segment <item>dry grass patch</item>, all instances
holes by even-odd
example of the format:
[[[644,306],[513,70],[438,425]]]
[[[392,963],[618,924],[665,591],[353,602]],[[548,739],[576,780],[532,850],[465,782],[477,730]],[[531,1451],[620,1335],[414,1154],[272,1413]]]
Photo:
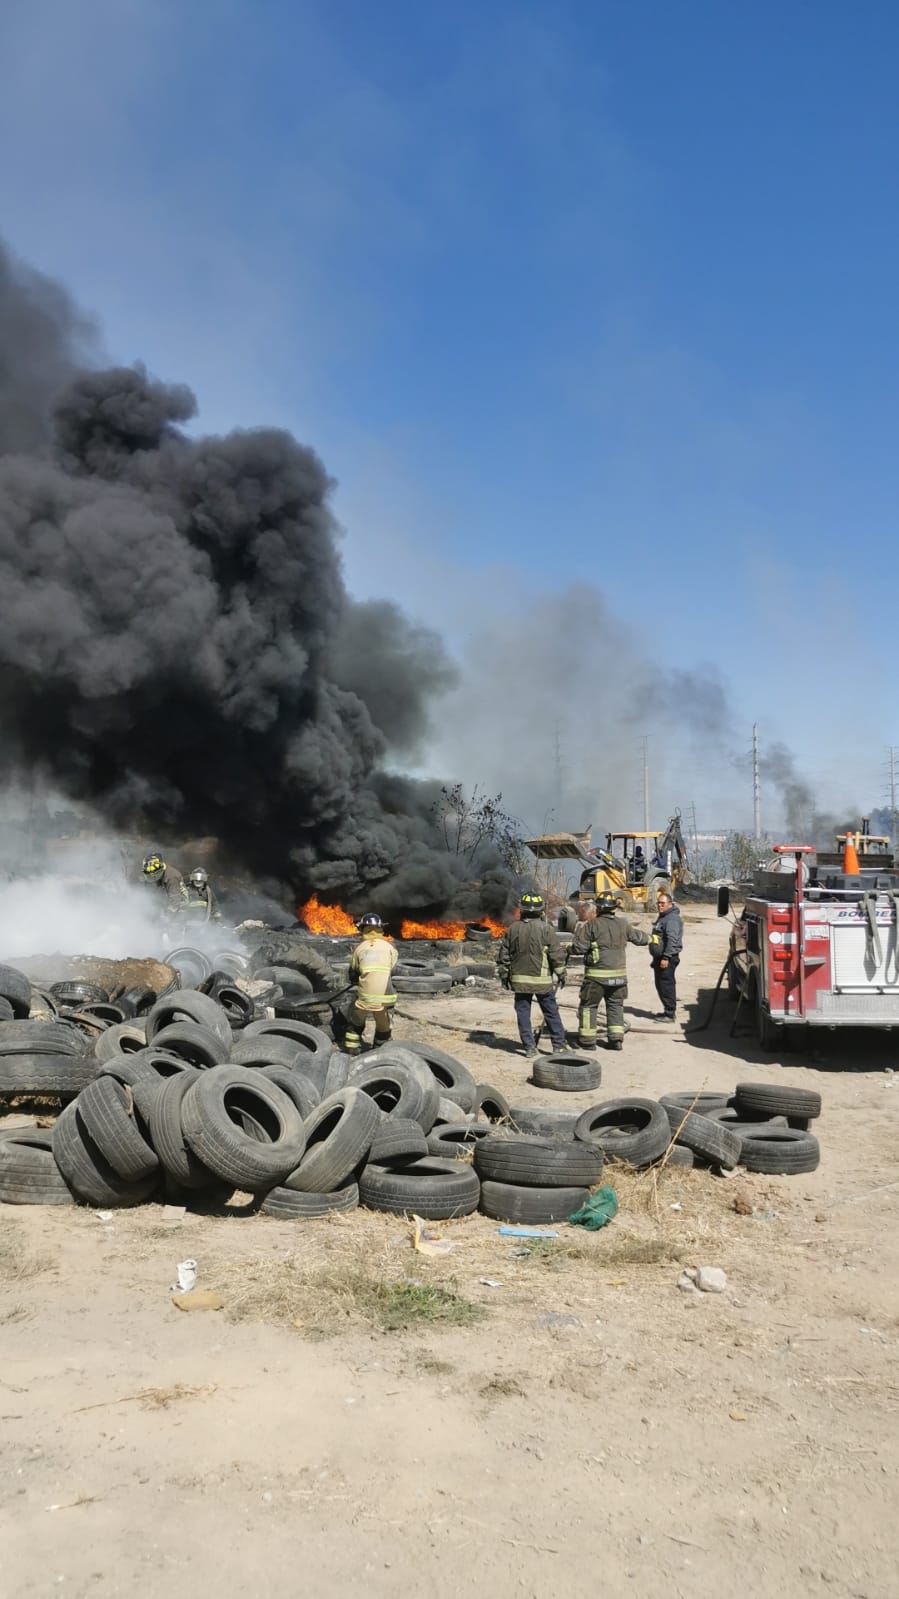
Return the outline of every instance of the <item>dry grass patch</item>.
[[[452,1279],[443,1283],[425,1282],[410,1277],[391,1261],[373,1262],[341,1251],[326,1261],[311,1262],[307,1257],[290,1254],[274,1262],[270,1257],[236,1258],[224,1264],[214,1274],[215,1288],[225,1299],[228,1318],[284,1323],[315,1337],[325,1337],[363,1325],[390,1332],[417,1328],[469,1325],[485,1315],[483,1308],[460,1296]]]
[[[40,1275],[54,1268],[54,1262],[51,1257],[30,1251],[18,1229],[14,1225],[0,1235],[0,1282],[7,1284],[22,1282]]]

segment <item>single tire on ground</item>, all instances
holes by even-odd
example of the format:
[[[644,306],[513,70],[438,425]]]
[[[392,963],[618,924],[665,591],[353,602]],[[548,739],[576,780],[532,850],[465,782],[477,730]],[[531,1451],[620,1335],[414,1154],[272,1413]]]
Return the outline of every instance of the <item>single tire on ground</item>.
[[[489,979],[496,977],[496,964],[494,960],[480,959],[467,959],[466,963],[468,970],[468,975],[474,978]]]
[[[396,994],[425,995],[434,995],[450,991],[453,985],[449,972],[435,972],[426,976],[402,975],[398,977],[394,976],[392,980],[394,990]]]
[[[650,1165],[662,1157],[672,1139],[666,1111],[657,1101],[639,1098],[623,1098],[604,1102],[588,1110],[578,1119],[574,1138],[598,1146],[606,1155],[639,1169]]]
[[[381,1125],[381,1116],[375,1101],[353,1087],[345,1088],[320,1104],[304,1124],[306,1144],[303,1157],[284,1179],[282,1186],[304,1192],[325,1193],[341,1188],[362,1169],[369,1156],[373,1141]]]
[[[341,1188],[327,1193],[308,1193],[281,1186],[269,1191],[259,1208],[262,1214],[286,1220],[303,1220],[318,1219],[331,1214],[353,1211],[359,1204],[359,1190],[357,1182],[350,1182]]]
[[[479,1208],[484,1215],[496,1220],[527,1225],[565,1221],[589,1200],[590,1189],[583,1187],[528,1187],[490,1180],[482,1180]]]
[[[193,1081],[181,1105],[181,1122],[186,1142],[203,1164],[224,1181],[252,1193],[277,1186],[299,1165],[306,1146],[304,1124],[294,1103],[275,1083],[240,1066],[219,1066],[203,1072]],[[245,1116],[262,1128],[267,1142],[244,1130],[240,1120]]]
[[[481,1185],[473,1168],[453,1160],[442,1160],[429,1156],[400,1170],[369,1164],[362,1173],[360,1180],[360,1203],[367,1208],[397,1214],[415,1214],[425,1219],[444,1220],[473,1213],[477,1208]]]
[[[601,1086],[601,1068],[599,1063],[591,1058],[578,1055],[574,1052],[556,1052],[549,1056],[541,1056],[533,1062],[532,1081],[536,1086],[550,1090],[569,1092],[585,1092]]]
[[[57,1165],[52,1152],[52,1138],[50,1129],[20,1128],[3,1134],[0,1138],[0,1203],[30,1205],[70,1205],[74,1203],[73,1197]]]
[[[584,1142],[566,1142],[530,1136],[509,1137],[495,1134],[477,1144],[474,1153],[474,1167],[482,1179],[531,1187],[575,1186],[590,1187],[599,1182],[602,1174],[604,1159],[602,1150]]]
[[[512,1106],[509,1115],[509,1124],[514,1131],[533,1136],[570,1141],[575,1138],[575,1130],[581,1118],[582,1113],[578,1111],[557,1111],[549,1108],[526,1106]]]
[[[746,1170],[774,1175],[786,1175],[799,1174],[816,1170],[820,1161],[820,1148],[817,1138],[811,1133],[789,1128],[760,1127],[755,1129],[745,1129],[742,1137],[740,1163]]]

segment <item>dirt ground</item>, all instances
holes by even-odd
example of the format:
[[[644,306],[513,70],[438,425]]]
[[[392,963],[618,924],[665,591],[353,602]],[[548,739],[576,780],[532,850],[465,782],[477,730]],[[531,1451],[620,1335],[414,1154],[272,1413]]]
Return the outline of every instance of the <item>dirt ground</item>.
[[[654,1022],[655,999],[643,950],[630,951],[630,1031],[623,1054],[602,1054],[604,1086],[594,1095],[548,1095],[526,1085],[508,994],[466,990],[433,1001],[404,999],[396,1033],[438,1041],[513,1100],[575,1109],[620,1093],[731,1087],[746,1078],[818,1087],[823,1096],[821,1168],[811,1176],[773,1179],[678,1172],[618,1180],[620,1217],[598,1235],[560,1227],[558,1242],[532,1247],[502,1237],[485,1217],[433,1226],[460,1247],[439,1259],[413,1252],[405,1220],[360,1212],[300,1225],[240,1213],[168,1219],[159,1204],[101,1219],[89,1209],[0,1209],[0,1517],[4,1590],[18,1599],[218,1592],[232,1599],[294,1599],[295,1593],[453,1596],[473,1585],[499,1599],[590,1599],[634,1593],[648,1599],[829,1595],[829,1599],[895,1599],[897,1561],[899,1170],[899,1050],[890,1036],[828,1035],[815,1055],[763,1056],[752,1040],[730,1040],[731,1007],[703,1034]],[[688,1023],[704,1013],[724,954],[724,929],[704,907],[688,907],[680,987]],[[187,1315],[169,1297],[177,1261],[196,1258],[200,1285],[221,1292],[223,1310]],[[725,1294],[686,1296],[675,1286],[683,1264],[723,1266],[730,1282]],[[562,1007],[573,1022],[576,991],[566,990]]]

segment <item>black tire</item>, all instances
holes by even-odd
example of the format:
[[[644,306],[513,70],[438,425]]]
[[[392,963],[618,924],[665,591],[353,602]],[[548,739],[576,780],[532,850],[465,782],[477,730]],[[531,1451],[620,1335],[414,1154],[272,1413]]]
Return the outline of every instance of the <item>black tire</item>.
[[[126,1020],[147,1014],[157,998],[156,992],[149,988],[133,987],[116,996],[116,1004],[124,1011]]]
[[[514,1130],[524,1134],[540,1137],[572,1141],[575,1136],[575,1130],[581,1118],[582,1113],[577,1111],[568,1112],[551,1110],[547,1107],[512,1107],[509,1114],[509,1123]]]
[[[729,1168],[740,1164],[742,1143],[740,1135],[718,1121],[694,1112],[684,1112],[679,1107],[667,1106],[666,1111],[671,1137],[676,1139],[677,1143],[688,1148],[711,1164]]]
[[[128,1182],[140,1181],[158,1170],[159,1161],[138,1120],[131,1091],[120,1084],[113,1077],[105,1076],[88,1085],[78,1099],[79,1120],[117,1176]]]
[[[822,1106],[821,1095],[817,1091],[786,1086],[755,1083],[737,1083],[734,1100],[739,1111],[748,1120],[763,1120],[773,1115],[811,1119],[820,1116]]]
[[[813,1134],[789,1128],[756,1127],[743,1130],[740,1163],[746,1170],[774,1175],[790,1175],[814,1171],[819,1166],[820,1148],[817,1138]]]
[[[397,1214],[415,1214],[424,1219],[443,1220],[470,1214],[477,1209],[480,1192],[478,1177],[472,1168],[454,1160],[439,1160],[429,1156],[398,1171],[372,1164],[365,1167],[360,1179],[360,1203],[368,1209]]]
[[[430,1044],[416,1041],[403,1040],[402,1047],[422,1059],[437,1082],[441,1096],[454,1101],[465,1113],[472,1110],[477,1089],[474,1078],[467,1068],[453,1056]]]
[[[558,1187],[569,1186],[590,1187],[599,1182],[602,1174],[604,1159],[602,1150],[584,1142],[566,1142],[530,1136],[509,1137],[494,1135],[481,1141],[474,1150],[474,1167],[482,1179],[530,1187]]]
[[[52,1155],[52,1137],[49,1129],[23,1128],[0,1135],[0,1203],[24,1205],[73,1205],[74,1199]]]
[[[774,1022],[764,1008],[755,971],[749,977],[747,993],[747,1001],[752,1011],[756,1035],[760,1046],[763,1050],[772,1052],[781,1049],[785,1041],[785,1029],[783,1025]]]
[[[459,963],[450,963],[447,968],[453,987],[464,984],[469,974],[469,969],[467,964]]]
[[[102,1065],[98,1073],[98,1077],[110,1076],[124,1086],[134,1087],[141,1082],[156,1082],[178,1075],[195,1073],[196,1069],[182,1058],[157,1050],[152,1045],[131,1055],[119,1057]]]
[[[213,957],[214,971],[223,974],[232,980],[246,976],[250,969],[250,958],[239,951],[228,950],[216,951]]]
[[[251,1023],[244,1030],[244,1038],[272,1035],[283,1037],[295,1042],[308,1053],[329,1055],[334,1047],[334,1042],[321,1028],[299,1019],[288,1018],[280,1019],[262,1019]]]
[[[199,1023],[214,1032],[230,1050],[233,1041],[229,1019],[220,1005],[208,996],[192,990],[177,990],[157,1000],[146,1018],[146,1034],[148,1042],[153,1042],[156,1036],[163,1028],[175,1023],[188,1022]]]
[[[77,1199],[99,1208],[125,1208],[141,1204],[151,1197],[156,1187],[158,1172],[136,1182],[129,1182],[117,1176],[83,1124],[77,1101],[64,1109],[55,1123],[52,1134],[52,1151],[59,1169],[68,1186]]]
[[[232,1029],[242,1029],[255,1018],[256,1010],[255,1002],[248,994],[229,981],[218,983],[212,994],[227,1016]]]
[[[515,1224],[533,1225],[565,1221],[585,1204],[591,1195],[588,1188],[570,1186],[550,1188],[522,1186],[490,1180],[482,1180],[479,1208],[483,1214],[493,1219]]]
[[[58,1054],[76,1056],[84,1055],[90,1047],[83,1033],[67,1020],[61,1021],[16,1020],[0,1022],[0,1057],[8,1057],[18,1054]]]
[[[381,1122],[380,1114],[373,1100],[356,1088],[345,1088],[320,1104],[304,1124],[306,1144],[304,1156],[284,1178],[283,1186],[303,1192],[326,1193],[343,1187],[364,1165]]]
[[[462,1159],[471,1154],[475,1146],[481,1139],[491,1136],[491,1124],[470,1122],[457,1122],[443,1125],[432,1131],[427,1140],[427,1151],[430,1155],[446,1159]]]
[[[68,1014],[68,1019],[77,1023],[85,1022],[89,1024],[94,1022],[101,1023],[106,1027],[113,1025],[118,1025],[128,1021],[129,1017],[119,1004],[107,1003],[100,1002],[95,1004],[85,1005],[77,1012]]]
[[[12,1005],[6,998],[0,997],[0,1022],[13,1020],[15,1015]]]
[[[536,1086],[550,1090],[572,1092],[585,1092],[601,1086],[601,1065],[593,1059],[568,1051],[540,1057],[533,1062],[532,1081]]]
[[[14,1017],[23,1019],[29,1017],[32,995],[32,985],[27,976],[15,968],[5,965],[0,965],[0,995],[11,1007]]]
[[[97,1039],[94,1049],[95,1058],[101,1063],[113,1060],[120,1056],[132,1054],[146,1047],[147,1035],[144,1028],[131,1022],[111,1026]]]
[[[0,1057],[0,1098],[28,1095],[72,1098],[80,1092],[98,1075],[98,1062],[91,1056],[52,1053],[47,1055],[18,1053]]]
[[[383,1059],[383,1050],[376,1061],[353,1073],[350,1084],[371,1098],[385,1116],[395,1115],[417,1121],[425,1134],[430,1132],[436,1115],[439,1096],[433,1080],[429,1078],[430,1086],[425,1087],[418,1073],[406,1066]]]
[[[254,978],[258,981],[268,982],[280,989],[286,998],[306,998],[314,992],[312,983],[306,975],[290,967],[280,966],[259,967],[254,974]]]
[[[450,991],[453,985],[448,972],[436,972],[428,976],[394,976],[391,983],[396,994],[433,995]]]
[[[278,1186],[300,1164],[306,1145],[304,1124],[294,1103],[275,1083],[240,1066],[222,1065],[201,1073],[190,1086],[181,1105],[181,1122],[186,1142],[205,1166],[223,1180],[250,1193]],[[241,1122],[244,1117],[263,1130],[266,1141],[262,1143],[254,1132],[246,1132]]]
[[[485,979],[495,978],[497,974],[495,960],[489,959],[468,959],[466,962],[468,975],[474,978]]]
[[[315,1111],[323,1097],[317,1085],[302,1070],[278,1064],[271,1064],[259,1068],[260,1072],[270,1080],[274,1082],[292,1099],[304,1121]]]
[[[178,972],[182,989],[191,991],[212,974],[212,964],[208,956],[201,950],[188,946],[178,948],[166,954],[166,963]]]
[[[693,1151],[683,1146],[673,1144],[667,1153],[667,1165],[691,1170],[695,1164]]]
[[[339,986],[330,963],[322,954],[308,944],[285,940],[281,941],[272,940],[262,947],[258,954],[258,965],[264,965],[274,963],[288,967],[306,977],[311,985],[311,992],[321,993],[333,992]]]
[[[271,1034],[249,1036],[249,1029],[244,1029],[239,1042],[233,1044],[230,1054],[230,1063],[251,1067],[260,1067],[277,1064],[290,1068],[304,1066],[318,1057],[313,1056],[294,1040]],[[320,1059],[323,1072],[326,1067],[328,1056],[322,1055]]]
[[[185,1139],[181,1123],[181,1109],[184,1098],[198,1075],[189,1067],[186,1071],[164,1081],[159,1091],[147,1106],[147,1113],[151,1142],[167,1175],[173,1179],[179,1187],[188,1190],[201,1190],[216,1186],[219,1180],[191,1150]]]
[[[663,1155],[672,1139],[666,1110],[655,1100],[622,1098],[602,1103],[585,1112],[578,1122],[575,1132],[575,1138],[600,1147],[608,1157],[617,1159],[638,1169],[651,1165]]]
[[[66,980],[51,984],[49,991],[60,1008],[80,1009],[84,1006],[108,1003],[110,996],[107,990],[97,984],[81,980]]]
[[[511,1114],[509,1105],[503,1094],[490,1084],[476,1084],[475,1095],[471,1108],[471,1114],[476,1117],[480,1117],[494,1124],[508,1121]]]
[[[322,1092],[319,1098],[323,1100],[339,1092],[347,1086],[354,1062],[352,1057],[335,1049],[328,1058],[325,1072]]]
[[[353,1211],[359,1204],[359,1190],[357,1182],[351,1182],[339,1189],[331,1192],[319,1194],[298,1191],[284,1187],[277,1187],[267,1194],[260,1207],[262,1214],[285,1220],[303,1220],[318,1219],[331,1214]]]
[[[400,956],[394,970],[394,975],[409,976],[428,976],[434,974],[436,967],[434,961]]]
[[[709,1114],[713,1111],[725,1110],[733,1104],[732,1097],[724,1093],[700,1091],[693,1093],[686,1091],[677,1091],[660,1096],[659,1103],[667,1109],[670,1107],[680,1109],[682,1113],[694,1111],[700,1114]]]
[[[370,1164],[389,1165],[397,1161],[404,1163],[425,1158],[429,1152],[430,1140],[426,1139],[419,1124],[409,1119],[395,1116],[383,1117],[373,1140],[368,1159]]]
[[[207,1069],[228,1061],[232,1045],[230,1037],[226,1044],[218,1034],[201,1023],[183,1021],[178,1023],[171,1023],[155,1032],[152,1039],[152,1047],[175,1055],[199,1069]]]

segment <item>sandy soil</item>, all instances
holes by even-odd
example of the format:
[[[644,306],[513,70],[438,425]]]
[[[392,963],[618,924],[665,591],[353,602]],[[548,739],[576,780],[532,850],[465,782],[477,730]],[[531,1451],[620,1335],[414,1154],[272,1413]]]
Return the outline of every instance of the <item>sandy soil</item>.
[[[499,1599],[613,1596],[829,1595],[833,1599],[895,1599],[897,1557],[899,1169],[898,1051],[890,1039],[831,1034],[816,1056],[764,1057],[751,1040],[729,1040],[730,1007],[705,1034],[659,1025],[644,952],[631,951],[630,1032],[623,1055],[603,1054],[604,1088],[592,1096],[544,1095],[525,1084],[508,995],[467,991],[435,1001],[404,1000],[396,1032],[432,1037],[516,1101],[578,1107],[619,1093],[729,1087],[746,1078],[817,1086],[824,1096],[821,1169],[809,1177],[719,1179],[697,1172],[621,1181],[619,1220],[597,1236],[565,1228],[559,1245],[524,1251],[480,1216],[440,1226],[461,1247],[436,1261],[413,1252],[404,1220],[360,1213],[302,1226],[239,1214],[167,1220],[159,1205],[101,1220],[90,1210],[0,1208],[0,1425],[3,1590],[12,1596],[158,1596],[215,1588],[232,1599],[294,1599],[295,1594],[455,1595],[473,1584]],[[477,1321],[382,1331],[373,1307],[373,1284],[438,1283],[481,1312]],[[689,907],[680,988],[692,1016],[703,1011],[723,957],[723,929],[705,909]],[[177,1260],[196,1257],[202,1285],[221,1289],[224,1310],[187,1316],[169,1298]],[[722,1265],[731,1285],[725,1295],[687,1297],[675,1287],[683,1263]]]

